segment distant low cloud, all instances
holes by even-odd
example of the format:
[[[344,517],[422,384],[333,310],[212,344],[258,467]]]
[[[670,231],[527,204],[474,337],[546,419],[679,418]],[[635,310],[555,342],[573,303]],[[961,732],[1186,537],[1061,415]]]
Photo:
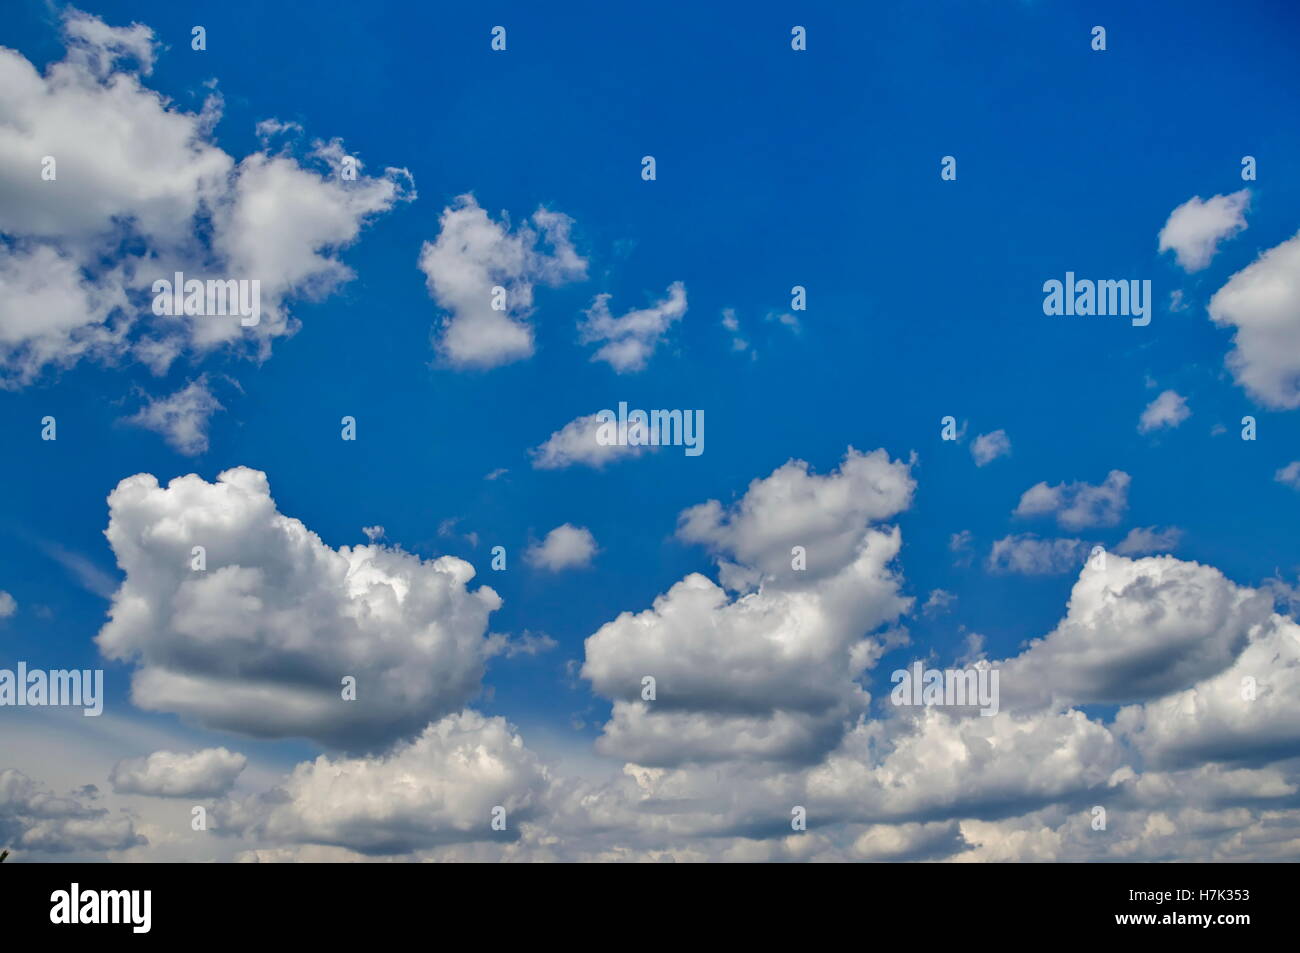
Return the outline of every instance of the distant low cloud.
[[[126,813],[112,812],[94,804],[98,794],[93,784],[61,796],[44,784],[15,769],[4,768],[0,770],[0,840],[18,856],[25,853],[48,854],[123,850],[149,843],[136,831],[134,818]]]
[[[391,854],[444,845],[493,839],[493,810],[501,810],[512,831],[539,808],[547,783],[546,769],[506,720],[467,710],[429,724],[417,737],[376,756],[351,758],[321,756],[297,765],[278,787],[263,795],[220,803],[215,811],[223,827],[282,843],[317,843],[337,845],[366,854]]]
[[[245,756],[222,747],[186,753],[158,751],[146,757],[119,761],[111,771],[110,782],[117,793],[167,797],[215,797],[227,794],[248,762]]]

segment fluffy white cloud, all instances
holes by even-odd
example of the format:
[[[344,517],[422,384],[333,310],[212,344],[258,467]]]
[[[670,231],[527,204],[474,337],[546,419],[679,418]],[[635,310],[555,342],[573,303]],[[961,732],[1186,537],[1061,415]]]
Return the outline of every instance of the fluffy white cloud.
[[[647,445],[623,444],[602,444],[598,439],[598,432],[602,424],[597,413],[575,419],[551,435],[545,442],[529,451],[533,467],[537,469],[559,469],[578,464],[589,466],[598,469],[618,459],[635,457],[656,448]]]
[[[1014,534],[995,541],[991,548],[987,563],[989,571],[1033,575],[1053,575],[1076,571],[1089,554],[1090,546],[1086,541],[1072,538],[1041,538],[1033,534]]]
[[[708,544],[717,554],[730,587],[754,590],[735,597],[700,573],[686,576],[641,613],[624,613],[588,638],[582,674],[598,693],[614,700],[614,712],[597,749],[648,766],[735,759],[807,761],[834,745],[851,719],[870,699],[854,680],[875,662],[893,636],[863,637],[908,610],[912,600],[901,595],[901,579],[890,566],[902,543],[898,529],[876,529],[870,524],[896,515],[909,504],[914,483],[906,463],[891,461],[883,450],[864,455],[850,448],[839,470],[825,476],[810,475],[806,462],[791,461],[751,485],[742,499],[726,510],[715,500],[681,513],[678,533],[685,539]],[[805,547],[808,569],[800,569],[790,550],[796,545]],[[646,700],[644,677],[654,678],[654,700]]]
[[[1270,613],[1269,597],[1230,582],[1214,569],[1165,557],[1132,561],[1110,555],[1082,571],[1062,624],[1000,667],[1003,710],[993,717],[965,717],[940,709],[892,709],[890,716],[863,720],[811,763],[772,764],[772,752],[802,744],[807,726],[749,716],[735,706],[722,714],[671,706],[654,728],[658,702],[618,702],[610,729],[628,734],[619,742],[657,766],[627,765],[623,778],[583,794],[586,831],[617,829],[621,845],[664,844],[680,859],[700,850],[700,837],[717,846],[696,859],[743,855],[756,859],[855,859],[862,855],[906,855],[915,838],[922,855],[959,859],[1134,859],[1287,857],[1295,853],[1270,842],[1264,831],[1284,825],[1300,830],[1295,812],[1268,811],[1298,789],[1293,760],[1300,751],[1295,684],[1300,677],[1300,626]],[[798,858],[787,854],[780,838],[793,804],[806,805],[813,830],[828,832],[805,842]],[[1069,704],[1137,698],[1147,703],[1125,709],[1112,727],[1069,709]],[[1113,807],[1109,837],[1095,837],[1087,804]],[[1243,701],[1241,680],[1246,670],[1262,671],[1255,702]],[[1142,760],[1182,770],[1177,776],[1139,773]],[[1221,761],[1247,763],[1252,770],[1220,768]],[[693,762],[680,756],[688,748],[703,753]]]
[[[1187,406],[1186,399],[1172,390],[1165,390],[1144,409],[1139,419],[1138,432],[1144,433],[1163,428],[1175,428],[1190,417],[1191,413]]]
[[[1174,251],[1179,266],[1189,273],[1201,270],[1208,266],[1221,241],[1232,237],[1246,228],[1245,212],[1250,196],[1249,190],[1244,189],[1228,195],[1216,195],[1206,201],[1196,196],[1176,208],[1170,215],[1158,237],[1160,252]]]
[[[109,315],[127,306],[120,274],[111,274],[99,281],[86,280],[74,259],[47,245],[0,247],[0,386],[12,388],[32,382],[44,367],[55,363],[72,364],[86,354],[109,354],[123,345],[128,328],[120,323],[108,324]],[[0,66],[5,54],[0,49]]]
[[[541,804],[548,781],[546,769],[502,718],[488,718],[468,709],[428,725],[418,737],[375,757],[331,759],[325,756],[297,766],[279,787],[262,796],[219,804],[216,813],[222,825],[256,835],[273,843],[306,843],[344,847],[366,854],[394,854],[441,845],[480,840],[514,840],[521,821],[527,820]],[[493,808],[505,808],[506,831],[492,830]]]
[[[201,376],[173,394],[163,398],[152,399],[138,412],[124,421],[160,433],[174,449],[183,454],[193,456],[205,452],[208,447],[208,423],[213,413],[224,409],[210,390],[206,376]]]
[[[1133,560],[1107,553],[1104,559],[1090,559],[1072,589],[1067,615],[1047,637],[1033,641],[1023,654],[1002,664],[1001,689],[1006,704],[1044,704],[1053,699],[1059,704],[1115,703],[1157,698],[1224,671],[1248,643],[1254,630],[1267,622],[1272,611],[1271,595],[1237,586],[1212,567],[1164,556]]]
[[[1300,406],[1300,238],[1300,234],[1263,253],[1256,261],[1231,277],[1209,302],[1209,315],[1217,325],[1235,327],[1234,348],[1227,356],[1226,363],[1236,381],[1256,400],[1269,408],[1294,409]]]
[[[1011,443],[1005,430],[1000,429],[990,433],[978,435],[972,443],[971,450],[974,461],[978,467],[982,467],[1001,456],[1008,455],[1011,451]]]
[[[743,566],[728,566],[724,557],[724,584],[739,579],[745,566],[769,575],[792,579],[792,548],[800,545],[806,552],[806,569],[799,571],[799,578],[820,579],[840,571],[860,547],[867,524],[891,518],[909,506],[915,486],[908,462],[892,461],[882,448],[865,454],[849,447],[838,470],[826,475],[812,474],[806,461],[790,460],[767,477],[753,480],[741,500],[727,508],[715,499],[692,507],[680,513],[677,533],[682,540],[707,545],[713,552],[726,555]]]
[[[1076,710],[1060,713],[1003,713],[993,717],[957,717],[929,707],[916,716],[860,724],[822,764],[809,772],[807,783],[808,799],[843,818],[908,821],[969,817],[995,817],[1025,811],[1107,786],[1123,762],[1123,751],[1107,729]]]
[[[1182,530],[1176,527],[1159,528],[1155,526],[1132,528],[1121,542],[1114,547],[1114,552],[1126,556],[1146,555],[1171,551],[1177,547],[1182,538]]]
[[[1269,595],[1231,583],[1214,569],[1170,558],[1128,560],[1109,554],[1082,571],[1060,626],[1015,657],[995,664],[1001,672],[1002,710],[991,718],[940,708],[896,708],[882,699],[877,716],[858,703],[838,713],[835,696],[863,654],[870,664],[885,646],[863,638],[861,652],[780,696],[782,671],[801,677],[818,666],[808,651],[830,629],[811,630],[806,615],[788,614],[766,630],[777,644],[767,651],[735,629],[718,638],[691,629],[692,619],[648,612],[620,617],[626,640],[605,646],[611,663],[649,643],[625,674],[687,654],[650,702],[639,698],[639,677],[627,693],[619,689],[601,750],[631,760],[615,778],[591,781],[546,770],[505,722],[466,711],[431,724],[417,737],[370,757],[321,757],[303,764],[264,794],[217,803],[214,828],[248,848],[241,858],[259,861],[401,859],[449,861],[536,860],[630,861],[989,860],[1286,860],[1300,851],[1300,817],[1292,806],[1300,783],[1300,626],[1271,612]],[[5,776],[0,772],[0,829],[27,831],[38,812],[90,823],[78,842],[49,818],[19,849],[102,851],[122,844],[123,820],[94,812],[85,792],[61,800],[33,784],[6,809]],[[756,597],[827,594],[830,580],[801,586],[765,578],[757,591],[724,605],[773,608]],[[1109,723],[1068,706],[1123,697],[1136,701]],[[809,831],[790,834],[793,805],[807,808]],[[662,691],[693,673],[695,698]],[[1106,834],[1091,830],[1092,804],[1108,809]],[[507,810],[508,831],[491,831],[491,811],[499,805]],[[678,584],[706,594],[710,583],[689,578]],[[845,571],[842,596],[852,601],[855,587]],[[827,601],[827,619],[841,618]]]
[[[642,370],[662,337],[673,324],[685,315],[687,308],[686,286],[680,281],[675,281],[668,287],[668,296],[650,307],[631,311],[619,317],[612,316],[608,308],[609,294],[597,295],[592,305],[586,312],[586,321],[580,324],[580,336],[584,343],[603,343],[591,360],[607,362],[617,373]]]
[[[1060,525],[1069,530],[1101,526],[1111,526],[1117,524],[1127,508],[1127,493],[1132,478],[1123,471],[1111,470],[1103,484],[1093,485],[1080,481],[1049,486],[1046,482],[1041,482],[1025,491],[1013,515],[1023,517],[1054,515]]]
[[[236,467],[209,483],[194,475],[176,478],[164,488],[148,473],[124,479],[109,497],[110,520],[106,534],[126,578],[113,596],[109,620],[96,639],[106,658],[135,662],[131,699],[142,708],[180,713],[205,725],[263,737],[300,736],[347,747],[366,746],[415,731],[431,719],[458,709],[477,693],[486,659],[504,647],[500,637],[485,638],[488,617],[502,602],[490,587],[467,588],[475,569],[450,555],[427,561],[402,551],[373,544],[332,549],[300,522],[277,511],[265,473]],[[356,679],[356,700],[343,700],[341,682],[348,675]],[[192,569],[195,546],[205,547],[206,569]]]
[[[14,615],[17,610],[17,601],[8,591],[0,590],[0,619],[8,618]]]
[[[216,797],[227,793],[247,764],[246,756],[221,747],[185,753],[158,751],[144,757],[118,761],[108,779],[117,793],[165,797]]]
[[[531,566],[553,571],[588,566],[597,550],[595,539],[588,529],[566,523],[550,531],[542,541],[534,543],[526,552],[525,557]]]
[[[1126,707],[1116,717],[1116,729],[1133,741],[1150,764],[1161,767],[1182,767],[1207,762],[1254,765],[1293,759],[1300,753],[1300,627],[1289,617],[1269,614],[1264,607],[1272,602],[1265,594],[1250,589],[1237,589],[1243,600],[1250,600],[1256,617],[1263,616],[1243,634],[1238,628],[1231,634],[1248,642],[1231,665],[1179,692],[1142,705]],[[1222,643],[1224,637],[1211,634],[1212,643]]]
[[[86,14],[70,10],[63,20],[67,54],[42,74],[18,52],[0,48],[0,234],[8,240],[0,244],[0,386],[21,387],[47,370],[91,358],[110,363],[136,359],[160,374],[186,350],[197,356],[226,345],[261,359],[269,355],[271,340],[297,329],[285,303],[293,295],[323,293],[351,274],[336,258],[369,218],[411,195],[402,169],[345,181],[337,173],[342,145],[316,143],[305,166],[285,153],[255,152],[239,162],[214,144],[211,133],[220,112],[220,98],[211,95],[200,113],[186,112],[143,84],[157,43],[148,27],[113,28]],[[181,271],[188,278],[255,279],[261,282],[261,321],[245,328],[237,316],[168,317],[153,314],[153,281]],[[42,179],[46,156],[54,160],[54,179]]]
[[[423,243],[419,263],[432,298],[449,315],[443,320],[437,343],[438,350],[453,366],[489,368],[532,356],[535,336],[529,319],[533,308],[533,289],[538,284],[553,286],[585,278],[587,263],[576,251],[569,238],[571,220],[565,215],[539,208],[527,223],[511,231],[508,219],[501,223],[493,221],[471,195],[461,195],[442,212],[437,240]],[[496,300],[495,287],[504,288],[504,300]]]

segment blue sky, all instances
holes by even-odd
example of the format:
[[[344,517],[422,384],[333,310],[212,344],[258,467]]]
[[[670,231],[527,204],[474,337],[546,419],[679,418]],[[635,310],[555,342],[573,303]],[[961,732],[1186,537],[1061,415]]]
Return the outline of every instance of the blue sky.
[[[0,584],[18,606],[0,625],[4,658],[49,668],[105,668],[110,712],[196,745],[227,745],[282,771],[322,749],[298,737],[253,740],[131,704],[131,663],[104,660],[93,641],[123,574],[104,535],[109,491],[134,473],[204,478],[239,465],[265,472],[279,512],[302,520],[330,548],[363,544],[362,526],[383,525],[385,542],[427,559],[446,553],[467,560],[504,601],[488,627],[499,634],[546,633],[553,649],[489,661],[473,709],[509,720],[535,748],[573,764],[589,762],[612,703],[576,674],[587,638],[623,612],[640,612],[692,571],[718,578],[711,550],[674,535],[681,511],[714,498],[727,506],[790,459],[832,474],[850,446],[913,461],[914,499],[900,512],[902,592],[918,600],[899,620],[912,639],[861,677],[878,704],[889,695],[889,673],[916,658],[951,664],[977,632],[990,659],[1010,658],[1061,621],[1079,571],[995,572],[987,562],[994,541],[1024,532],[1115,547],[1135,527],[1177,528],[1176,558],[1212,566],[1242,588],[1296,581],[1298,490],[1273,476],[1300,456],[1300,418],[1249,393],[1225,366],[1234,331],[1208,319],[1210,297],[1261,255],[1297,234],[1295,9],[1285,3],[1084,4],[1012,2],[728,5],[722,9],[574,3],[561,14],[530,4],[436,6],[379,2],[297,12],[240,1],[194,9],[136,0],[80,6],[113,27],[147,24],[160,46],[144,85],[170,99],[170,110],[197,113],[214,84],[223,104],[208,141],[237,160],[261,148],[255,126],[267,118],[300,125],[299,161],[311,140],[338,137],[368,175],[405,168],[419,196],[366,217],[355,240],[331,253],[353,276],[316,300],[293,291],[287,308],[302,325],[259,363],[229,349],[183,354],[159,375],[131,354],[72,362],[0,393],[0,428],[11,452],[0,498]],[[586,277],[534,289],[532,356],[486,369],[457,366],[435,348],[442,318],[419,267],[421,244],[437,240],[442,211],[468,192],[493,219],[521,226],[540,207],[567,215]],[[706,452],[690,458],[673,448],[601,467],[535,468],[528,453],[572,420],[623,401],[633,407],[704,409]],[[620,374],[579,338],[578,320],[600,293],[616,315],[655,304],[673,281],[685,284],[688,312],[659,338],[644,370]],[[1158,233],[1181,204],[1249,189],[1245,229],[1224,239],[1207,267],[1190,274],[1158,246]],[[1152,281],[1153,321],[1043,315],[1043,283],[1065,275]],[[1068,530],[1048,517],[1013,517],[1022,493],[1039,482],[1100,484],[1116,469],[1132,479],[1116,522]],[[207,449],[187,454],[124,418],[203,374],[223,407],[206,422]],[[26,0],[7,15],[0,42],[41,70],[64,56],[59,7]],[[549,573],[525,562],[527,546],[561,523],[588,528],[599,546],[589,566]],[[1173,426],[1140,433],[1139,416],[1166,389],[1184,398],[1191,415]],[[1002,429],[1011,453],[976,467],[971,441]],[[956,597],[946,613],[920,611],[935,589]],[[963,440],[940,439],[945,414],[963,424]],[[972,534],[966,564],[949,547],[960,531]],[[807,51],[790,50],[790,27],[807,26]],[[507,26],[507,51],[489,49],[492,25]],[[807,309],[790,316],[792,286],[807,288]],[[39,440],[43,416],[58,418],[58,441]],[[1245,414],[1258,418],[1258,440],[1238,439]],[[507,571],[489,569],[493,545],[507,547]],[[342,416],[357,418],[358,440],[339,439]],[[189,49],[193,24],[206,27],[207,50]],[[1089,49],[1094,24],[1107,27],[1106,51]],[[1083,699],[1081,709],[1105,721],[1115,709]],[[656,157],[657,180],[641,179],[641,156]],[[1258,179],[1242,181],[1244,155],[1257,157]],[[957,158],[956,181],[939,177],[945,155]],[[744,351],[721,321],[733,308]]]

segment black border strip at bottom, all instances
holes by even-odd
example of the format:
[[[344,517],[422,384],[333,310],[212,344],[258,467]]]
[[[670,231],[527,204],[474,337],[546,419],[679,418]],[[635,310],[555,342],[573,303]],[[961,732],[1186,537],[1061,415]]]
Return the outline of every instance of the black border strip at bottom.
[[[941,865],[707,866],[661,865],[596,870],[595,866],[383,865],[120,865],[7,863],[0,867],[0,928],[8,941],[31,935],[136,941],[231,937],[374,941],[397,930],[435,929],[431,942],[460,944],[456,936],[566,943],[565,936],[607,943],[681,939],[696,933],[763,936],[773,929],[867,928],[890,923],[919,939],[950,932],[973,940],[1045,929],[1040,938],[1138,934],[1231,943],[1286,929],[1297,916],[1290,901],[1291,865]],[[78,920],[116,917],[126,923],[52,922],[73,919],[74,883]],[[140,930],[144,904],[148,892],[148,932]]]

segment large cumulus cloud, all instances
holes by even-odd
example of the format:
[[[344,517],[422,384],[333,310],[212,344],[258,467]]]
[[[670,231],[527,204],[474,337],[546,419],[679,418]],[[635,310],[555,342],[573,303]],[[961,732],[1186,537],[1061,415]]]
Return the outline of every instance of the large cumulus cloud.
[[[837,472],[824,476],[811,475],[805,463],[791,461],[763,480],[755,480],[737,503],[726,509],[717,500],[689,509],[681,515],[679,534],[687,540],[707,543],[719,556],[724,582],[752,590],[734,596],[705,576],[695,573],[676,583],[647,610],[621,615],[588,638],[582,675],[616,704],[598,749],[641,764],[660,765],[734,758],[808,761],[835,744],[847,723],[870,699],[855,680],[879,657],[883,640],[863,637],[899,616],[911,603],[892,564],[902,542],[897,528],[879,529],[870,525],[907,507],[913,486],[907,463],[892,461],[884,451],[864,455],[850,448]],[[643,679],[655,678],[655,699],[644,698]],[[808,569],[799,569],[793,547],[803,547]]]
[[[501,648],[501,640],[486,636],[488,616],[502,603],[491,587],[468,588],[475,570],[463,560],[446,556],[429,561],[380,545],[331,548],[300,521],[278,512],[265,473],[241,467],[222,472],[212,484],[193,474],[162,485],[149,473],[127,478],[110,494],[107,538],[126,577],[113,597],[110,618],[96,639],[105,657],[135,663],[131,699],[145,709],[177,712],[206,726],[266,737],[303,736],[330,745],[369,747],[421,729],[429,720],[458,709],[478,692],[486,659]],[[347,675],[356,679],[356,700],[344,700],[342,682]],[[193,548],[204,546],[206,569],[194,570]]]

